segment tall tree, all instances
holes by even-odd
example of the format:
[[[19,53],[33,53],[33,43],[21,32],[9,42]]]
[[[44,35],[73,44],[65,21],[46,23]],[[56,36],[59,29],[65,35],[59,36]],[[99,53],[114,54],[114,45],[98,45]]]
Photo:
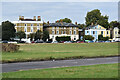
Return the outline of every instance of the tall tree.
[[[37,30],[36,34],[35,32],[35,38],[33,39],[38,40],[42,39],[43,35],[43,34],[40,30]]]
[[[86,22],[86,26],[88,26],[92,24],[94,25],[98,24],[106,28],[110,28],[109,27],[108,17],[109,18],[106,14],[105,16],[101,15],[101,14],[100,10],[96,9],[94,10],[93,10],[87,13],[86,18],[85,16]]]
[[[43,33],[43,41],[47,41],[45,40],[49,39],[49,32],[46,30],[44,30]]]
[[[2,40],[10,40],[10,38],[14,38],[15,37],[15,33],[16,31],[14,27],[14,24],[8,21],[4,21],[6,22],[2,22]]]
[[[26,37],[26,36],[25,32],[21,31],[18,31],[16,34],[16,35],[20,40],[21,42],[21,39]]]
[[[35,36],[35,33],[30,33],[29,37],[32,42]]]
[[[111,21],[110,24],[111,29],[112,28],[117,27],[120,29],[120,23],[116,21]]]
[[[61,22],[72,23],[72,20],[67,18],[62,19],[58,20],[57,19],[56,23],[59,22]]]

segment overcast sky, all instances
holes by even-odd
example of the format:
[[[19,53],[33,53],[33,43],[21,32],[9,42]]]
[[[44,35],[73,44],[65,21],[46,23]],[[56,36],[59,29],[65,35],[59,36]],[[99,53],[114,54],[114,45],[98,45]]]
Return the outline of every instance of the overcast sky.
[[[33,16],[41,16],[43,21],[48,22],[46,21],[54,22],[59,19],[64,18],[68,18],[72,19],[73,23],[77,21],[77,22],[82,24],[83,23],[85,22],[85,17],[88,11],[94,10],[95,9],[99,9],[101,11],[102,15],[108,15],[109,17],[109,22],[111,21],[118,20],[118,4],[117,0],[115,1],[117,2],[112,2],[112,0],[107,0],[107,2],[93,2],[95,1],[91,2],[23,2],[25,1],[21,2],[2,2],[2,21],[11,20],[9,21],[14,21],[18,20],[19,15],[24,16],[26,18],[33,18]]]

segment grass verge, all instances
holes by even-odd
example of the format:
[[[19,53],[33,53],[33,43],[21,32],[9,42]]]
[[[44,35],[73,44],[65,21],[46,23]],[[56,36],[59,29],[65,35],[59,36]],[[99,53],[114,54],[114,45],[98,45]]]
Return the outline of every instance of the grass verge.
[[[118,65],[117,63],[115,64],[101,64],[95,65],[83,66],[71,67],[57,68],[41,69],[32,70],[24,71],[10,72],[1,74],[3,75],[3,78],[118,78]]]

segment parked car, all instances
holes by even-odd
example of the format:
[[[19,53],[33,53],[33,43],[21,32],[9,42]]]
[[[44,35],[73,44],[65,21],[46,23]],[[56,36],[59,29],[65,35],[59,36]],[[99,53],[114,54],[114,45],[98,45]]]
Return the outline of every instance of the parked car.
[[[64,43],[66,41],[60,41],[60,43]]]
[[[93,43],[95,41],[88,41],[88,43]]]
[[[44,41],[37,40],[37,41],[34,42],[36,43],[44,43]]]
[[[51,43],[58,43],[58,41],[54,41]]]
[[[2,43],[8,43],[8,41],[2,41]]]
[[[18,41],[18,43],[25,43],[25,41]]]
[[[63,43],[73,43],[70,41],[66,41]]]
[[[8,43],[18,44],[17,43],[16,41],[10,41]]]
[[[31,43],[35,43],[35,41],[31,41]]]
[[[112,42],[108,40],[109,41],[104,41],[107,42]]]
[[[77,43],[84,43],[84,41],[77,41]]]
[[[51,41],[47,41],[46,43],[51,43]]]
[[[96,42],[106,42],[101,40],[99,41]]]

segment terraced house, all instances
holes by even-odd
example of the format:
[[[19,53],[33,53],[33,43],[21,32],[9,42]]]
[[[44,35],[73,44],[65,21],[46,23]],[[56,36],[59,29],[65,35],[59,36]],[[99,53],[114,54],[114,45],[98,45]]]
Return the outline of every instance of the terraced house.
[[[53,39],[51,40],[56,41],[56,37],[59,36],[57,37],[64,36],[70,36],[71,38],[71,40],[75,40],[79,39],[79,34],[78,29],[79,29],[77,25],[76,24],[63,22],[51,23],[48,22],[47,24],[44,24],[44,28],[48,30],[49,31],[50,39]]]
[[[103,35],[103,37],[108,37],[106,36],[110,37],[110,30],[108,30],[102,26],[101,25],[97,25],[93,26],[95,25],[92,25],[88,26],[85,30],[85,35],[90,35],[94,37],[94,41],[97,41],[98,39],[98,35]]]
[[[34,33],[38,30],[44,31],[43,30],[43,21],[41,21],[41,17],[39,15],[36,19],[36,16],[33,17],[33,19],[24,19],[24,16],[19,16],[19,20],[17,21],[15,21],[11,22],[15,24],[15,26],[16,32],[20,31],[24,31],[26,35],[26,37],[27,39],[30,33]]]

